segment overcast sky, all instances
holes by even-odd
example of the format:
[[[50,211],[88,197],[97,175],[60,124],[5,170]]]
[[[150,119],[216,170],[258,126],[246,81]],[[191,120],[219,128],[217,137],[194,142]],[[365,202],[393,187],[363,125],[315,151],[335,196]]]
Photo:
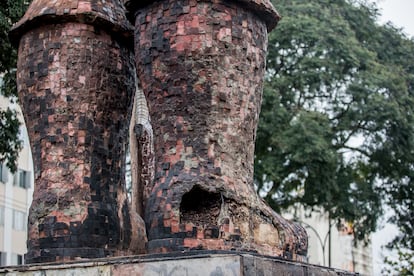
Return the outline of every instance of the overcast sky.
[[[385,22],[390,21],[394,23],[395,26],[404,28],[404,32],[410,36],[410,37],[414,37],[414,0],[376,0],[377,4],[381,11],[382,16],[380,21]]]

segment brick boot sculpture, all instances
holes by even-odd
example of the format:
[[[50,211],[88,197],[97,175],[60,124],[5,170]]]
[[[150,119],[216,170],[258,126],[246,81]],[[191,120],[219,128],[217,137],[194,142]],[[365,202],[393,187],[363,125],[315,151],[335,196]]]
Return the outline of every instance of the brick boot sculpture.
[[[139,80],[147,99],[154,134],[155,168],[155,179],[145,205],[145,220],[147,228],[149,252],[165,252],[198,249],[250,251],[302,261],[307,252],[307,237],[304,229],[284,219],[273,211],[257,195],[253,186],[254,143],[261,101],[267,42],[267,32],[274,28],[279,18],[269,0],[148,0],[144,1],[125,1],[131,20],[135,22],[135,56]]]
[[[127,202],[125,188],[125,155],[133,97],[135,90],[135,72],[131,26],[126,19],[123,5],[117,0],[96,1],[34,0],[25,15],[12,30],[11,37],[16,43],[20,41],[17,74],[18,92],[30,138],[35,168],[35,187],[33,201],[29,214],[27,263],[63,261],[84,258],[94,258],[144,252],[146,236],[144,222],[135,212],[131,212]]]

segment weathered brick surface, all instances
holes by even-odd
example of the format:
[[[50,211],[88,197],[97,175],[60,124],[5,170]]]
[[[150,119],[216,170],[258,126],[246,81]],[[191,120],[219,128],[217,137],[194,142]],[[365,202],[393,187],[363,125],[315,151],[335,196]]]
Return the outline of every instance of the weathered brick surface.
[[[33,0],[25,14],[21,20],[14,25],[11,36],[17,43],[22,35],[38,26],[44,25],[48,23],[53,23],[78,22],[92,25],[99,26],[107,32],[119,36],[130,38],[132,37],[131,27],[130,23],[126,20],[125,10],[120,0],[56,0],[52,1],[48,0]]]
[[[268,31],[270,31],[275,28],[277,24],[280,19],[279,15],[269,0],[225,0],[225,2],[231,2],[236,3],[240,6],[242,6],[245,10],[249,10],[249,12],[253,13],[260,17],[260,19],[266,23]],[[151,4],[154,2],[160,2],[163,0],[142,0],[138,1],[130,0],[123,0],[123,2],[127,8],[128,13],[127,14],[129,18],[133,21],[135,21],[135,11]]]
[[[303,228],[286,221],[268,207],[257,195],[253,186],[254,142],[260,107],[267,41],[267,32],[275,26],[279,18],[269,0],[202,0],[125,1],[135,22],[135,42],[131,41],[133,29],[126,19],[120,0],[53,0],[34,0],[24,18],[12,29],[11,38],[20,42],[18,68],[18,90],[30,136],[35,166],[35,194],[29,217],[28,263],[99,257],[143,252],[146,239],[145,228],[137,212],[145,215],[149,252],[161,252],[202,249],[252,251],[264,254],[299,260],[306,254],[307,239]],[[131,129],[131,147],[133,154],[134,201],[131,209],[127,204],[124,179],[126,146],[133,96],[137,88],[132,48],[134,43],[138,78],[146,99],[139,93]]]
[[[148,252],[161,252],[192,249],[215,249],[255,251],[261,253],[293,259],[299,259],[306,254],[307,240],[303,229],[281,218],[259,199],[253,187],[253,172],[254,142],[261,100],[267,40],[267,29],[275,25],[278,17],[268,1],[182,0],[129,2],[130,14],[135,14],[135,52],[138,75],[143,90],[147,98],[154,132],[155,158],[155,181],[146,204],[145,217],[149,241]],[[264,20],[257,14],[261,12],[271,12],[273,21]]]
[[[129,210],[125,190],[125,154],[133,97],[135,90],[135,71],[133,54],[124,39],[118,39],[99,22],[110,20],[115,24],[125,24],[117,29],[124,29],[128,21],[118,13],[122,6],[119,1],[73,1],[38,1],[34,0],[23,20],[14,29],[15,39],[21,34],[17,75],[19,95],[28,128],[34,161],[35,187],[33,201],[29,215],[29,225],[27,262],[41,262],[85,258],[92,258],[142,252],[146,237],[142,219]],[[53,23],[48,16],[45,24],[28,29],[30,21],[41,20],[46,13],[60,19]],[[79,22],[84,16],[92,14],[97,19],[94,25]],[[78,17],[65,17],[66,9],[70,9],[69,13]]]

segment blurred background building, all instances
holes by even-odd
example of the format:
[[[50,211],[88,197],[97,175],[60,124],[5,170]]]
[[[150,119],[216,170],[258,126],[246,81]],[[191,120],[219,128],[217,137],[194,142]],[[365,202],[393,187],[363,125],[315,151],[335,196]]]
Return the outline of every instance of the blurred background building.
[[[361,275],[373,275],[372,254],[372,249],[370,241],[366,245],[362,240],[356,244],[354,242],[352,225],[342,221],[338,227],[337,221],[330,220],[327,212],[319,211],[305,211],[300,205],[296,209],[282,215],[287,218],[292,219],[304,226],[308,234],[308,259],[309,263],[328,267],[332,267],[353,272],[357,272]]]
[[[23,148],[19,155],[18,164],[18,170],[12,174],[5,164],[0,164],[0,266],[24,264],[24,255],[27,251],[26,247],[27,231],[27,216],[29,207],[32,199],[33,189],[33,166],[32,159],[27,132],[25,127],[23,118],[19,106],[8,99],[0,96],[0,109],[4,110],[8,107],[17,110],[19,118],[22,123],[20,130],[20,138],[23,142]]]

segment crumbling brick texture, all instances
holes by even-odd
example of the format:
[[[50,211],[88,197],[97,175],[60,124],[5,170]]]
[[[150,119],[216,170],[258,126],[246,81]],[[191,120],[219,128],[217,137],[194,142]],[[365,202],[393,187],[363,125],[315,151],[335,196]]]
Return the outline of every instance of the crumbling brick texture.
[[[107,32],[119,36],[132,36],[130,23],[126,19],[124,7],[120,0],[56,0],[52,1],[48,0],[32,0],[30,5],[21,20],[14,25],[11,34],[12,39],[17,43],[21,36],[28,31],[33,30],[36,26],[59,22],[80,22],[92,25],[99,26]]]
[[[35,192],[29,215],[29,225],[27,262],[44,262],[143,253],[147,237],[143,221],[136,211],[144,215],[149,242],[147,248],[150,253],[200,249],[253,251],[263,254],[299,260],[306,254],[306,233],[302,228],[281,218],[257,196],[253,186],[254,143],[260,107],[267,41],[267,32],[275,26],[279,17],[268,0],[168,0],[126,1],[135,23],[135,43],[131,41],[133,27],[128,24],[120,1],[34,0],[25,16],[12,30],[11,39],[20,41],[17,79],[20,99],[28,128],[35,166]],[[132,122],[134,156],[138,168],[134,168],[135,193],[132,208],[127,205],[124,179],[126,146],[134,92],[137,88],[136,73],[148,104],[149,118]],[[135,59],[131,49],[135,44]]]
[[[22,37],[19,49],[18,76],[19,96],[24,112],[32,147],[35,169],[35,190],[29,217],[29,229],[27,262],[43,262],[69,259],[102,257],[114,255],[118,251],[127,251],[130,243],[131,231],[131,224],[124,186],[125,154],[132,99],[135,87],[133,57],[130,51],[117,43],[108,33],[93,26],[79,23],[68,23],[43,26],[31,31]]]
[[[260,17],[258,5],[269,1],[181,0],[147,1],[147,5],[135,6],[136,12],[130,10],[130,14],[135,14],[135,53],[138,77],[148,102],[154,132],[155,158],[155,179],[146,206],[145,219],[149,241],[148,252],[163,252],[192,249],[210,249],[243,250],[295,259],[297,255],[301,255],[306,244],[306,236],[299,230],[276,214],[258,198],[253,186],[253,170],[254,144],[261,100],[267,42],[267,24]],[[273,19],[278,19],[275,11]]]

